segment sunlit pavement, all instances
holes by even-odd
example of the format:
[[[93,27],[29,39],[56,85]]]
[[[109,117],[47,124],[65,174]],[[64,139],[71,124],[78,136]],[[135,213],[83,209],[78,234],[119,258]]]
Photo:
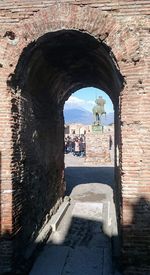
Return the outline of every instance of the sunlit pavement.
[[[75,157],[70,154],[65,156],[67,189],[71,190],[70,199],[70,205],[57,230],[52,233],[43,251],[36,261],[29,275],[70,275],[102,275],[120,274],[113,270],[112,258],[111,241],[111,236],[117,236],[115,210],[113,200],[113,192],[112,188],[113,184],[113,166],[94,167],[90,165],[86,165],[83,158]],[[109,171],[108,168],[112,168]]]

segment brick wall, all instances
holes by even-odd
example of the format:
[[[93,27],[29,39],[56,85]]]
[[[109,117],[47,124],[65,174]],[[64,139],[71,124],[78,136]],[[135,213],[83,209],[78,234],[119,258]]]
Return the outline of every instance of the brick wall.
[[[0,269],[3,273],[3,271],[10,271],[12,260],[12,245],[10,235],[12,232],[12,195],[11,172],[11,167],[10,169],[11,161],[11,156],[12,152],[11,145],[11,115],[10,108],[11,110],[10,96],[7,90],[6,77],[7,72],[4,70],[3,74],[0,73],[0,88],[1,92],[0,109],[0,188],[1,186],[0,195],[0,224],[1,222],[0,229],[0,256],[1,254],[0,261]],[[2,56],[3,54],[3,50],[1,50]],[[1,46],[2,48],[2,43]]]
[[[149,53],[149,25],[150,3],[146,1],[61,1],[58,2],[53,1],[14,1],[6,0],[0,2],[0,87],[1,91],[0,110],[0,141],[1,163],[1,233],[3,238],[1,238],[0,248],[5,270],[10,270],[10,258],[5,259],[7,246],[11,247],[9,237],[12,232],[22,232],[22,239],[26,240],[35,235],[45,219],[45,213],[50,210],[48,203],[49,197],[52,205],[59,197],[58,192],[60,184],[63,167],[62,137],[63,133],[63,121],[60,104],[61,100],[66,98],[79,87],[90,84],[103,89],[108,93],[114,104],[117,116],[116,134],[116,162],[116,193],[121,191],[122,198],[119,203],[123,242],[122,247],[123,259],[126,267],[126,274],[145,274],[149,269],[149,213],[150,189],[149,185],[150,167],[150,148],[149,129],[150,119],[149,66],[150,62]],[[90,70],[91,82],[86,81],[77,83],[71,82],[67,74],[62,74],[58,79],[56,74],[53,80],[60,84],[53,86],[51,81],[51,90],[55,99],[55,106],[58,111],[58,115],[52,114],[53,120],[46,121],[40,120],[38,125],[33,106],[37,101],[35,94],[41,82],[36,82],[36,70],[31,77],[30,85],[35,87],[32,95],[25,86],[27,74],[23,74],[26,63],[26,57],[23,62],[18,62],[19,58],[25,55],[26,49],[32,49],[33,42],[46,33],[63,29],[74,29],[89,33],[99,41],[103,40],[110,48],[109,59],[106,54],[103,62],[96,54],[98,71],[95,73],[99,76],[95,79]],[[117,66],[125,80],[124,90],[120,85],[118,76],[110,59],[115,56]],[[51,161],[52,153],[44,148],[42,142],[50,148],[50,144],[54,145],[54,151],[55,159]],[[37,68],[43,63],[35,63],[38,59],[38,53],[32,60],[29,67]],[[43,192],[40,198],[40,207],[36,207],[36,198],[33,202],[31,197]],[[36,138],[36,133],[40,126],[41,137]],[[34,205],[30,216],[27,209]],[[11,84],[13,73],[15,77],[15,83]],[[49,101],[46,95],[44,103]],[[49,181],[45,180],[49,172]],[[103,56],[103,49],[98,53]],[[26,88],[30,93],[24,94]],[[54,101],[50,100],[51,108]],[[45,162],[49,167],[47,172]],[[29,224],[28,229],[25,234],[25,229]],[[49,112],[47,118],[52,116]],[[53,141],[57,135],[58,140]],[[40,185],[41,179],[44,184]],[[41,136],[44,131],[44,138]],[[33,220],[32,216],[37,217]]]
[[[63,129],[60,123],[56,123],[57,119],[59,122],[59,113],[51,108],[47,113],[48,108],[46,105],[51,104],[48,100],[40,107],[37,99],[27,93],[20,94],[19,92],[15,95],[13,95],[12,116],[14,121],[13,126],[13,151],[12,174],[12,181],[14,193],[13,194],[14,213],[13,218],[13,232],[18,243],[18,237],[22,239],[19,244],[23,250],[29,241],[34,240],[44,223],[49,220],[53,212],[53,208],[57,202],[62,196],[61,190],[62,186],[63,156],[62,158],[63,144],[60,139]],[[60,145],[56,152],[54,145],[55,143]],[[18,249],[19,255],[22,251]],[[50,119],[52,115],[53,120]]]

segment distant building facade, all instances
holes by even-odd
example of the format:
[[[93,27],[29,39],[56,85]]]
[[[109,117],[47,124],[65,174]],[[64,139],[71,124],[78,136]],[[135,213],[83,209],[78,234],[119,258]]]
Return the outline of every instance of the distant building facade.
[[[77,136],[84,135],[88,133],[91,133],[92,131],[92,125],[84,125],[82,124],[75,123],[71,124],[66,124],[64,130],[65,137],[69,135],[69,136],[73,137],[71,136]],[[111,132],[112,135],[114,131],[114,125],[112,124],[113,125],[105,126],[104,125],[103,131],[106,132]]]

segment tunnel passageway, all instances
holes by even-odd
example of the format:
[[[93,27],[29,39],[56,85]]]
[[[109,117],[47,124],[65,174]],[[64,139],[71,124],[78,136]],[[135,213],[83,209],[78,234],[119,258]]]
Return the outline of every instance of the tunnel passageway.
[[[68,170],[66,176],[67,186],[71,185],[72,190],[70,194],[70,204],[56,231],[52,232],[46,246],[41,254],[37,259],[29,275],[51,274],[56,275],[60,274],[64,275],[68,274],[75,275],[77,274],[82,275],[86,274],[89,275],[105,275],[120,274],[116,269],[115,263],[112,262],[112,238],[117,238],[116,218],[115,213],[115,208],[113,200],[113,191],[111,186],[113,186],[113,167],[98,167],[97,173],[94,166],[85,167],[84,159],[77,158],[69,154],[65,157],[66,170],[69,166],[77,165],[74,167],[70,167],[76,169],[75,174],[72,170]],[[61,258],[57,264],[54,259]],[[99,180],[97,183],[98,175],[99,173]],[[109,169],[105,172],[104,172],[106,168]],[[93,171],[89,169],[93,167]],[[88,176],[91,172],[91,177]],[[72,184],[72,178],[74,183]]]
[[[115,124],[114,135],[114,198],[117,214],[118,228],[122,241],[121,245],[122,259],[125,274],[149,274],[150,251],[149,244],[150,231],[149,220],[149,203],[150,199],[149,180],[150,147],[149,130],[150,105],[149,80],[149,9],[150,5],[149,1],[118,1],[74,1],[70,0],[50,1],[42,0],[32,1],[26,0],[20,1],[2,0],[0,6],[0,85],[1,89],[0,112],[0,155],[1,159],[0,178],[0,273],[14,273],[24,262],[26,252],[30,246],[36,247],[39,234],[59,208],[63,201],[65,187],[64,180],[64,118],[63,109],[65,103],[71,95],[79,89],[91,87],[105,91],[113,103]],[[84,189],[87,183],[82,168],[80,168],[82,176],[75,180],[76,168],[67,167],[66,172],[66,177],[71,170],[73,180],[68,191],[68,195],[84,181]],[[102,180],[102,187],[111,188],[111,182],[107,184],[105,175],[111,173],[111,169],[106,167]],[[89,181],[93,181],[88,172]],[[93,168],[84,169],[91,172]],[[101,184],[97,175],[96,181]]]
[[[12,202],[14,206],[12,215],[13,231],[15,238],[14,242],[16,247],[15,252],[15,259],[19,258],[21,253],[24,258],[24,248],[36,239],[40,231],[55,213],[61,204],[63,199],[65,187],[64,180],[64,118],[63,111],[65,103],[72,93],[84,87],[96,87],[105,91],[111,99],[114,106],[115,114],[115,121],[119,123],[118,112],[119,95],[123,87],[123,79],[111,48],[104,43],[101,39],[97,39],[86,32],[65,29],[60,31],[50,32],[45,34],[29,44],[22,52],[14,72],[8,80],[8,84],[11,89],[11,95],[12,133],[13,137],[12,148],[12,181],[13,187]],[[116,138],[115,147],[119,142],[119,137]],[[19,206],[21,215],[17,215]]]

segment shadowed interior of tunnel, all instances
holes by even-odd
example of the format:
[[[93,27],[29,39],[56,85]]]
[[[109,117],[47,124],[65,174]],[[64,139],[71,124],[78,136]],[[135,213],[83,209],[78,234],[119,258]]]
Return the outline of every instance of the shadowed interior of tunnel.
[[[123,87],[124,79],[120,72],[111,48],[109,47],[102,41],[97,40],[89,34],[73,30],[65,30],[46,34],[35,42],[31,43],[23,52],[15,72],[15,77],[10,81],[14,85],[24,89],[37,97],[44,93],[44,97],[53,101],[53,103],[64,104],[65,100],[75,91],[80,87],[84,87],[91,86],[100,88],[107,92],[113,103],[117,103],[119,94]]]
[[[56,212],[64,194],[64,125],[63,110],[64,104],[71,94],[80,88],[91,86],[105,90],[110,97],[114,105],[116,125],[119,125],[118,110],[118,99],[124,83],[116,61],[112,51],[104,42],[97,40],[89,34],[73,30],[64,30],[46,34],[30,44],[23,50],[13,75],[8,79],[8,85],[11,89],[12,101],[12,116],[13,120],[12,127],[13,152],[12,161],[13,201],[13,228],[16,241],[15,246],[17,246],[16,253],[24,253],[24,247],[35,239],[40,229],[50,218],[52,214]],[[17,242],[19,237],[22,242]],[[120,140],[116,138],[116,144]]]

